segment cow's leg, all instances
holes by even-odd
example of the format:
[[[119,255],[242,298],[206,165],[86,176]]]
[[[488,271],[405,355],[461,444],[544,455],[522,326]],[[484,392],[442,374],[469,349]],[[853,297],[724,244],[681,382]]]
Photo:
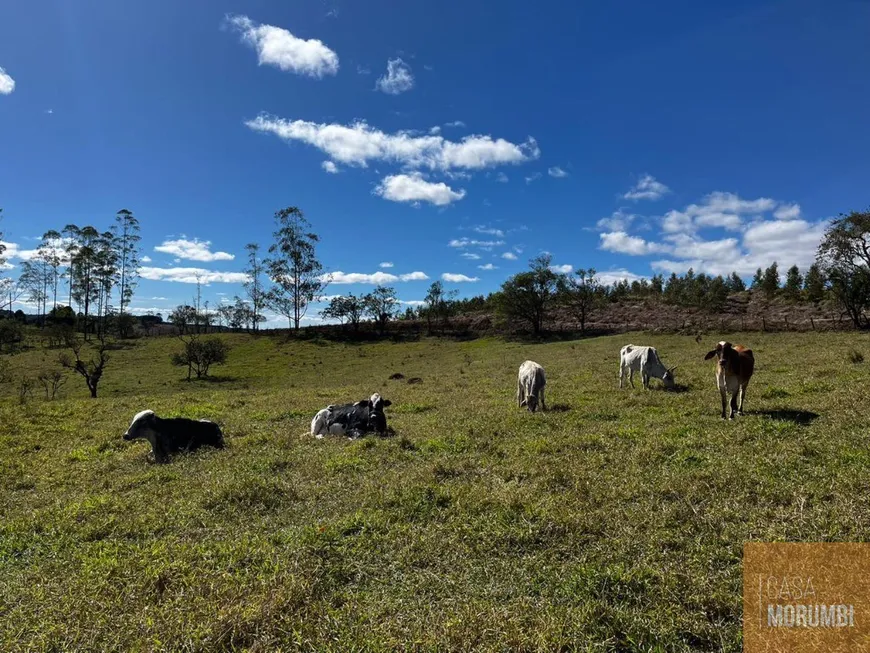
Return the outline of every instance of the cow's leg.
[[[517,386],[517,405],[518,407],[522,407],[522,398],[523,400],[522,391],[522,384],[519,380]]]
[[[733,419],[737,413],[738,401],[738,395],[740,390],[739,387],[731,394],[730,407],[730,412],[729,419]]]
[[[539,392],[539,396],[541,407],[542,410],[546,410],[545,397],[545,391],[543,387]]]
[[[747,386],[747,384],[742,384],[740,387],[740,398],[739,403],[738,414],[742,416],[744,413],[743,407],[744,403]]]
[[[727,414],[726,416],[727,393],[725,389],[720,389],[721,401],[721,418],[726,420]]]
[[[619,388],[622,389],[624,388],[624,383],[626,368],[625,370],[625,365],[621,363],[620,365],[619,372]]]
[[[631,369],[629,371],[629,380],[632,388],[636,387],[635,386],[633,380],[634,371],[635,370]]]
[[[649,389],[649,377],[647,373],[646,372],[642,372],[642,382],[644,389]]]

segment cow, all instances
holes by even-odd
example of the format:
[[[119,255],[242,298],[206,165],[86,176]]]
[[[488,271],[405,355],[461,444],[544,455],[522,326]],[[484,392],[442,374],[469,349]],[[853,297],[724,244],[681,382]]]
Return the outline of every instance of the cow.
[[[147,439],[151,444],[155,462],[160,463],[168,463],[170,453],[193,451],[203,446],[210,446],[220,449],[224,448],[224,439],[220,428],[216,423],[206,420],[197,420],[186,418],[160,418],[151,410],[145,410],[136,414],[123,436],[123,440]]]
[[[543,367],[533,361],[527,360],[520,366],[518,375],[517,388],[517,401],[518,407],[526,406],[530,412],[536,412],[539,402],[542,410],[546,410],[544,394],[544,388],[546,384],[546,379]]]
[[[375,432],[382,436],[387,433],[387,424],[384,409],[391,405],[392,401],[383,399],[378,393],[374,393],[369,399],[359,401],[353,404],[331,405],[321,410],[316,414],[311,423],[311,435],[319,439],[327,435],[346,435],[351,439],[359,437],[368,432]]]
[[[727,393],[731,395],[729,419],[733,419],[735,414],[743,415],[743,406],[747,387],[754,370],[754,357],[752,351],[740,345],[734,345],[725,341],[720,341],[715,348],[706,354],[705,361],[717,356],[716,378],[717,384],[721,397],[722,409],[721,418],[726,419],[726,403]]]
[[[671,390],[675,385],[673,372],[677,366],[667,368],[661,361],[655,348],[646,346],[638,346],[630,344],[625,346],[620,350],[619,387],[624,388],[624,380],[627,372],[632,387],[634,387],[633,376],[635,372],[640,372],[644,389],[649,389],[649,378],[660,378],[665,388]]]

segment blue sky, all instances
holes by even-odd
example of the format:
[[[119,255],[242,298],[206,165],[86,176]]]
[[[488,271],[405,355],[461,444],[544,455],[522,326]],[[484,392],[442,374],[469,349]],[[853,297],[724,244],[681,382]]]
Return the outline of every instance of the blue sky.
[[[299,205],[322,238],[320,255],[335,281],[327,293],[366,292],[380,279],[396,287],[403,301],[421,300],[430,281],[445,277],[463,296],[490,292],[540,251],[550,251],[557,266],[595,267],[609,280],[687,270],[748,273],[769,261],[808,266],[827,219],[842,211],[867,208],[870,179],[870,50],[866,49],[870,2],[499,2],[473,0],[414,3],[299,0],[292,2],[31,0],[0,5],[0,195],[11,277],[43,231],[73,222],[106,228],[119,208],[130,208],[141,221],[146,266],[135,304],[138,310],[171,308],[194,294],[189,268],[202,268],[212,280],[205,293],[214,301],[238,293],[244,242],[269,243],[274,210]]]

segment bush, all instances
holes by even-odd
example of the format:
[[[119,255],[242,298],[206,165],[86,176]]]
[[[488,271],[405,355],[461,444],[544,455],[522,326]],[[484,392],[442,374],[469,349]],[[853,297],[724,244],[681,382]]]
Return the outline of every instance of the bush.
[[[851,363],[855,364],[859,364],[864,362],[864,357],[862,353],[854,349],[849,351],[848,357]]]
[[[194,337],[189,340],[184,341],[184,349],[180,352],[173,354],[172,361],[174,365],[188,368],[188,381],[191,377],[191,373],[195,373],[197,378],[207,377],[211,366],[225,363],[228,356],[229,347],[223,340],[217,337],[203,338]]]

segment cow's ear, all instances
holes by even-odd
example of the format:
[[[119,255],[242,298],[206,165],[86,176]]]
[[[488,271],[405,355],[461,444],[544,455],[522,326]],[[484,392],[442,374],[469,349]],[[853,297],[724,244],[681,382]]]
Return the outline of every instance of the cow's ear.
[[[704,359],[704,360],[708,360],[712,358],[716,355],[717,351],[717,350],[714,349],[707,353]]]
[[[393,404],[392,403],[390,400],[383,400],[383,406],[386,407],[387,407]]]

